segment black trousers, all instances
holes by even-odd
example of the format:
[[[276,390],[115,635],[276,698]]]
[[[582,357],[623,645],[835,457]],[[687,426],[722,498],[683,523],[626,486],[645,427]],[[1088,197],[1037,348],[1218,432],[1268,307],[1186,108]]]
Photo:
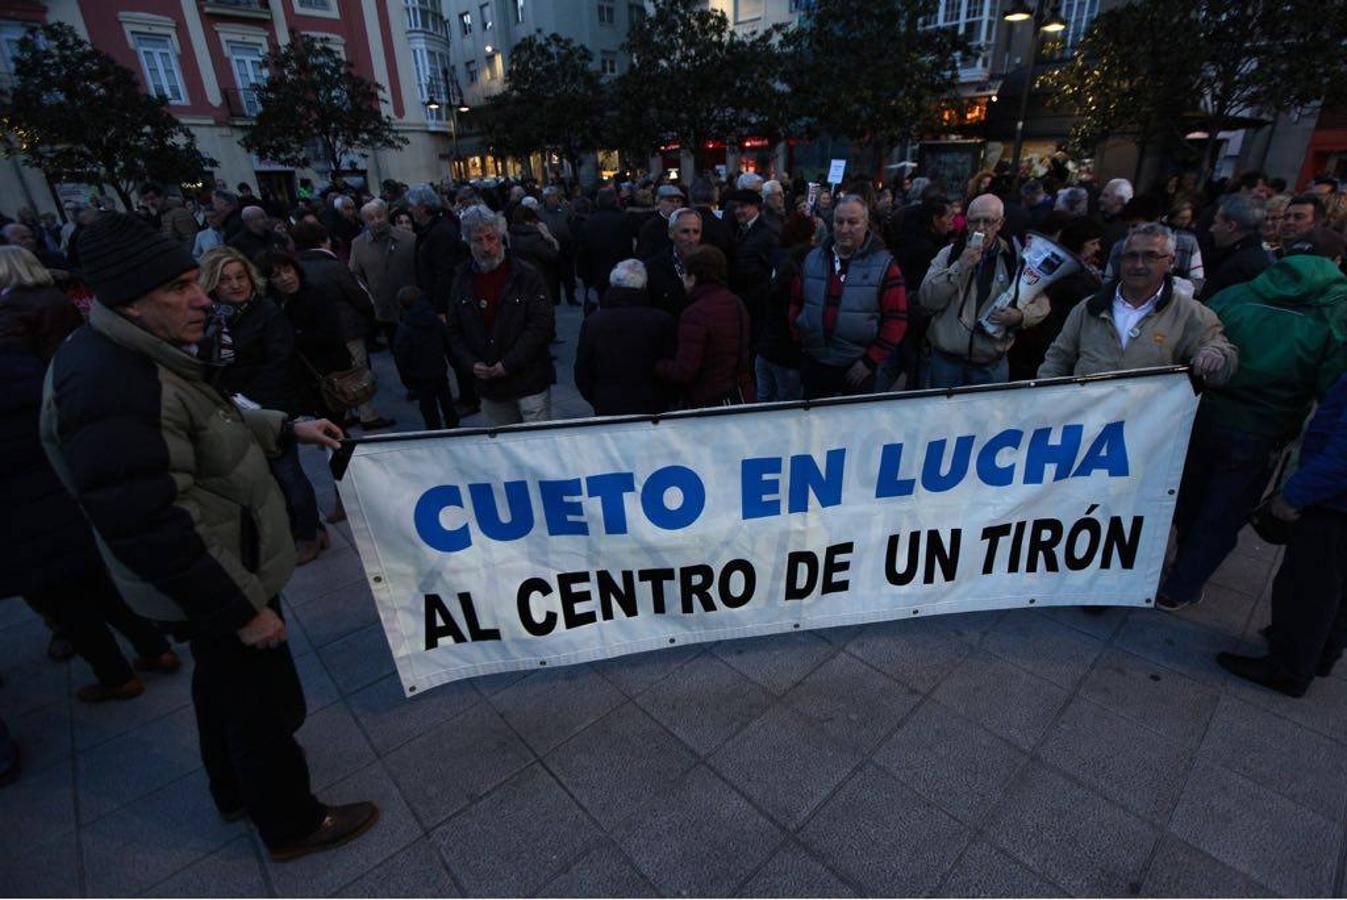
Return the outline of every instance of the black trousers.
[[[1344,592],[1347,588],[1347,513],[1320,507],[1307,507],[1293,527],[1283,560],[1272,585],[1272,652],[1294,675],[1309,681],[1320,664],[1334,662],[1340,658],[1347,643],[1347,605],[1344,601]]]
[[[152,623],[133,612],[123,601],[102,562],[97,562],[87,566],[63,582],[29,594],[26,598],[32,606],[59,626],[77,652],[92,668],[100,684],[111,687],[124,684],[135,676],[124,656],[109,626],[115,628],[129,639],[139,657],[156,657],[168,651],[169,645],[165,637]]]
[[[446,374],[432,382],[418,382],[412,384],[411,389],[416,396],[425,425],[428,430],[438,430],[447,426],[453,428],[458,426],[459,418],[455,410],[453,397]]]
[[[817,399],[838,396],[873,393],[875,385],[875,376],[872,371],[858,388],[850,386],[847,382],[845,376],[852,364],[842,367],[827,365],[816,361],[807,355],[802,355],[800,370],[804,399]]]
[[[315,830],[326,812],[312,794],[307,761],[294,735],[306,718],[306,703],[288,644],[269,650],[248,648],[232,633],[226,635],[196,636],[190,641],[194,657],[193,694],[203,762],[208,774],[212,796],[222,813],[245,808],[267,847],[278,848]],[[280,615],[279,601],[273,598],[271,609]]]

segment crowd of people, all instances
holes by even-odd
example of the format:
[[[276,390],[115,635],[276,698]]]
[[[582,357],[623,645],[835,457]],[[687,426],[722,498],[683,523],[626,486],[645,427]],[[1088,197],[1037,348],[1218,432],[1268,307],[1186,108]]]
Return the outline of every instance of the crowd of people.
[[[323,805],[312,795],[304,753],[293,738],[306,713],[278,598],[293,569],[323,554],[341,503],[324,516],[296,448],[389,429],[370,355],[387,351],[427,429],[453,428],[477,413],[494,426],[551,419],[557,307],[581,307],[573,380],[596,415],[657,415],[667,410],[961,386],[1185,364],[1204,388],[1176,508],[1177,552],[1157,592],[1156,606],[1173,611],[1195,603],[1252,515],[1263,514],[1289,532],[1287,554],[1275,581],[1266,656],[1220,656],[1231,672],[1296,697],[1336,665],[1347,639],[1347,276],[1342,273],[1347,197],[1329,177],[1294,195],[1256,172],[1201,189],[1182,173],[1141,194],[1124,178],[1097,185],[1054,171],[1019,184],[1003,166],[955,187],[912,177],[884,186],[861,177],[839,186],[746,172],[682,183],[671,175],[614,180],[587,191],[568,183],[383,184],[380,196],[337,185],[288,205],[219,183],[207,199],[142,185],[135,210],[120,213],[100,200],[69,206],[64,225],[26,209],[0,224],[0,370],[9,530],[0,571],[0,596],[22,596],[50,625],[52,658],[84,657],[97,678],[77,693],[87,703],[131,700],[146,690],[142,672],[175,673],[182,665],[165,635],[192,644],[193,695],[211,791],[222,817],[250,816],[276,860],[292,859],[357,837],[378,819],[373,803]],[[1027,241],[1043,238],[1070,252],[1073,270],[1040,292],[1014,293]],[[1278,462],[1300,438],[1299,468],[1269,490]],[[0,722],[0,770],[13,777],[19,765]],[[111,629],[125,636],[137,655],[128,663]]]

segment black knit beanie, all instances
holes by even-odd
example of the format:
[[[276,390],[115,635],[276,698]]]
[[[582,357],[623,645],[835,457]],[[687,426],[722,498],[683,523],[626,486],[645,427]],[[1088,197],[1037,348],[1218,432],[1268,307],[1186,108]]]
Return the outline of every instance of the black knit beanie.
[[[198,267],[198,263],[180,244],[157,231],[139,217],[121,212],[104,212],[80,232],[77,244],[81,274],[103,306],[114,307],[128,303],[167,283],[184,272]]]

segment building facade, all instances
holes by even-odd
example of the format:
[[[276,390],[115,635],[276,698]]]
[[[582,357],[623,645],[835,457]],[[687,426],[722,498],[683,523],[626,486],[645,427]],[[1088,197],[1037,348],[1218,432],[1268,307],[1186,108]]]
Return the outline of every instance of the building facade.
[[[0,0],[0,79],[10,76],[18,40],[32,26],[61,21],[137,75],[145,91],[165,97],[170,111],[192,131],[201,150],[219,162],[212,174],[232,187],[242,182],[282,197],[295,197],[302,179],[321,187],[331,174],[323,169],[297,170],[246,152],[239,143],[248,120],[258,111],[254,86],[266,77],[262,57],[301,34],[322,41],[352,63],[357,73],[383,87],[381,108],[408,143],[402,150],[364,152],[342,161],[343,178],[375,188],[385,178],[411,183],[437,179],[453,171],[463,176],[500,174],[520,167],[495,158],[471,134],[471,108],[502,89],[512,47],[527,34],[557,32],[591,48],[599,71],[615,75],[627,65],[620,49],[632,18],[644,14],[643,3],[623,0]],[[14,160],[0,166],[0,193],[7,207],[23,204],[52,211],[73,192]]]

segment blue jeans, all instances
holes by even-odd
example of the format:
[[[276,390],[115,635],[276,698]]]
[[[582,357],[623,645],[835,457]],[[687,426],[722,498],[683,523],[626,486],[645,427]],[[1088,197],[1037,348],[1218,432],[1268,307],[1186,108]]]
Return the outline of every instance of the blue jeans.
[[[930,357],[927,379],[927,388],[950,388],[975,385],[1007,383],[1009,379],[1009,366],[1007,358],[1003,356],[998,362],[987,364],[977,364],[965,359],[953,356],[933,348]]]
[[[285,499],[293,537],[298,541],[314,540],[320,527],[317,499],[313,488],[300,463],[297,446],[293,445],[279,457],[269,460],[271,471]]]
[[[798,400],[803,396],[800,370],[774,363],[760,356],[756,358],[755,369],[757,402],[766,402]]]
[[[1274,454],[1279,447],[1274,439],[1212,424],[1199,412],[1188,451],[1173,519],[1177,530],[1177,555],[1160,592],[1176,602],[1188,603],[1198,600],[1203,586],[1237,544],[1238,534],[1259,502],[1270,479]]]

